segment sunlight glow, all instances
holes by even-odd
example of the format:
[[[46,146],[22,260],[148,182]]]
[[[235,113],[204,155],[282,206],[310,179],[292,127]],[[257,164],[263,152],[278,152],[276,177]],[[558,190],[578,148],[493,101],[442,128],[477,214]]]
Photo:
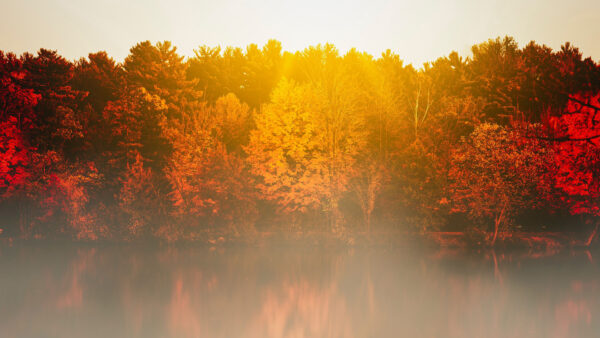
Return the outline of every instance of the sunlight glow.
[[[84,56],[91,51],[104,50],[121,61],[135,43],[146,40],[156,41],[171,40],[183,55],[190,56],[199,45],[244,47],[252,42],[261,45],[273,38],[283,42],[284,50],[296,51],[318,43],[333,42],[342,52],[354,47],[378,56],[388,48],[397,53],[406,61],[417,66],[455,50],[464,55],[472,45],[497,36],[512,35],[522,45],[534,39],[555,49],[568,40],[580,47],[584,54],[597,59],[600,55],[600,45],[595,44],[600,33],[600,25],[596,24],[600,2],[591,0],[561,1],[556,0],[523,2],[515,0],[487,2],[471,0],[442,1],[436,0],[415,1],[353,0],[341,2],[332,0],[281,1],[275,0],[256,0],[194,1],[190,0],[154,1],[137,0],[127,1],[108,0],[102,1],[29,0],[8,2],[4,7],[4,17],[0,24],[0,44],[2,48],[19,54],[25,51],[33,52],[41,47],[55,49],[71,60]]]

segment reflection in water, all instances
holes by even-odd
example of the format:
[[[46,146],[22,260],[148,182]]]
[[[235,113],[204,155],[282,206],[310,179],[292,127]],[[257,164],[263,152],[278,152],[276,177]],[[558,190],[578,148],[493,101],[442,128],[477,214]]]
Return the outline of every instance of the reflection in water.
[[[258,337],[351,337],[352,333],[346,306],[343,296],[338,293],[335,285],[331,284],[320,289],[304,281],[296,283],[283,285],[279,290],[267,291],[260,307],[259,314],[249,332],[247,336]]]
[[[5,337],[401,337],[591,337],[600,332],[600,274],[591,253],[525,254],[492,252],[475,255],[454,252],[418,254],[400,250],[250,249],[232,249],[103,247],[97,248],[14,247],[0,249],[0,336]]]
[[[66,277],[64,285],[67,285],[63,288],[67,291],[63,295],[59,297],[56,304],[58,309],[69,307],[80,307],[82,303],[83,291],[79,280],[92,264],[91,262],[96,251],[97,250],[93,248],[86,250],[78,250],[76,257],[72,264],[70,273]]]

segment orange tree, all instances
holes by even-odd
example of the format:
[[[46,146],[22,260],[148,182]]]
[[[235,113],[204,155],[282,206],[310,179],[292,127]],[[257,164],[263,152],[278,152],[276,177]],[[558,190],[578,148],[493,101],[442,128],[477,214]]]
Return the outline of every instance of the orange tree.
[[[211,226],[222,224],[228,228],[214,230],[227,230],[237,235],[240,230],[246,230],[253,222],[256,211],[251,179],[241,153],[241,145],[248,138],[250,114],[248,106],[240,103],[234,95],[230,94],[217,100],[215,105],[203,105],[198,109],[187,113],[186,124],[171,124],[165,127],[165,131],[173,147],[173,151],[165,168],[165,173],[171,188],[170,198],[173,204],[173,213],[180,221],[191,226],[181,229],[183,235],[193,235],[200,225]],[[243,229],[239,225],[246,226]]]
[[[449,175],[450,183],[449,187],[452,211],[466,213],[476,224],[485,225],[491,220],[493,225],[490,244],[494,245],[501,230],[508,230],[516,215],[525,210],[539,206],[542,200],[538,198],[541,189],[546,189],[542,179],[547,173],[551,152],[541,140],[523,138],[518,133],[490,123],[483,123],[453,151]]]

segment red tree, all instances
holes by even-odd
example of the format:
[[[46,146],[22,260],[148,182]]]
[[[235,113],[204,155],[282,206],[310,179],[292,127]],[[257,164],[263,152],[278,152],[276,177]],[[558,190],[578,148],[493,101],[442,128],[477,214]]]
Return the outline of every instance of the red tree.
[[[566,108],[560,116],[551,117],[548,122],[550,138],[554,141],[553,185],[556,189],[554,199],[567,207],[572,214],[595,217],[600,216],[600,154],[599,150],[600,144],[600,93],[593,96],[587,95],[569,96],[569,100]],[[594,229],[586,241],[587,246],[591,243],[597,235],[599,225],[597,221]]]

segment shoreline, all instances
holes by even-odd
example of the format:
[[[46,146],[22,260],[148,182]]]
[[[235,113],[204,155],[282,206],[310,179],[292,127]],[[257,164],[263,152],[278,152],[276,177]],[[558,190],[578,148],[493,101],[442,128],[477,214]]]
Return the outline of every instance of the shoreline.
[[[17,238],[0,236],[0,245],[35,244],[54,244],[90,246],[122,245],[143,246],[187,247],[191,246],[212,248],[249,247],[266,248],[289,247],[374,248],[405,248],[422,247],[471,251],[496,249],[501,250],[509,250],[530,249],[550,251],[576,248],[583,249],[593,249],[599,246],[597,242],[587,245],[583,234],[574,232],[505,232],[499,234],[499,239],[493,247],[488,241],[491,234],[485,233],[474,234],[463,232],[433,231],[422,233],[395,231],[397,232],[376,232],[369,234],[362,232],[347,232],[339,234],[328,232],[292,232],[278,231],[260,232],[256,231],[251,234],[235,235],[223,233],[197,233],[182,239],[171,241],[153,237],[129,239],[100,239],[96,240],[61,238]]]

